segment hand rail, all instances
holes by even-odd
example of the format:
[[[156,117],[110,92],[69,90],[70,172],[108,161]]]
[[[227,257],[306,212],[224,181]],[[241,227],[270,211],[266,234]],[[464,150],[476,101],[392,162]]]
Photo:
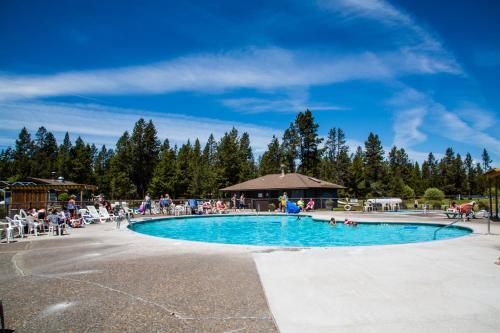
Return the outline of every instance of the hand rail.
[[[450,223],[440,227],[435,230],[434,233],[433,240],[436,240],[436,236],[437,232],[456,223],[462,221],[462,219],[458,219]]]

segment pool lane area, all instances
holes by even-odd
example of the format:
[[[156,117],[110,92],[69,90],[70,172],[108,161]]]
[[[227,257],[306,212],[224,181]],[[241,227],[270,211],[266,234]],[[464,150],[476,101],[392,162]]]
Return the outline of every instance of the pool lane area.
[[[327,221],[315,219],[310,216],[280,215],[217,215],[213,216],[197,216],[170,218],[147,221],[132,224],[129,228],[136,232],[152,236],[174,239],[212,243],[243,245],[287,247],[314,247],[355,246],[400,244],[432,241],[465,236],[471,233],[471,229],[460,226],[452,226],[440,229],[444,224],[366,222],[358,222],[356,226],[347,225],[340,221],[334,226]]]

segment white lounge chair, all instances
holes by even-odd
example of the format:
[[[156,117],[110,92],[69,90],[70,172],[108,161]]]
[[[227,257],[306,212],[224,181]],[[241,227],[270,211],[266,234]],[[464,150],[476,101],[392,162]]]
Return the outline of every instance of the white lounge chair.
[[[49,235],[54,235],[54,232],[56,232],[56,234],[60,236],[62,232],[62,226],[63,225],[59,224],[59,216],[54,214],[53,216],[52,214],[48,216],[49,222],[49,227],[48,229]]]
[[[15,227],[12,223],[8,221],[9,222],[0,222],[0,225],[4,225],[5,226],[3,230],[5,230],[6,235],[7,243],[10,243],[10,240],[13,239],[13,232],[15,228]]]
[[[35,236],[36,238],[38,235],[38,229],[42,224],[38,222],[36,222],[33,216],[28,216],[27,215],[26,220],[28,227],[28,234],[33,233]]]
[[[116,216],[113,215],[115,214],[109,214],[109,213],[105,207],[101,206],[99,208],[99,214],[105,219],[110,221],[114,221],[116,220]]]
[[[13,220],[8,217],[6,217],[7,221],[11,223],[12,223],[13,226],[18,229],[18,233],[21,238],[25,237],[24,236],[24,230],[25,224],[19,215],[15,215]]]
[[[87,209],[91,216],[93,221],[99,221],[100,223],[104,223],[106,222],[106,218],[102,217],[99,213],[94,206],[87,206]]]
[[[20,209],[18,216],[24,221],[25,221],[28,216],[29,216],[24,209]]]
[[[79,209],[79,213],[85,224],[88,224],[92,223],[93,219],[91,215],[87,209],[81,208],[83,209]]]

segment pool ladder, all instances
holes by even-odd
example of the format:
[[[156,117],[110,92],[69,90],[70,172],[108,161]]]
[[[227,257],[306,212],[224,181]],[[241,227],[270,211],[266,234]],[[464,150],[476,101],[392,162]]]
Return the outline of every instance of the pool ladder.
[[[462,221],[462,219],[458,219],[450,223],[440,227],[435,230],[434,233],[433,239],[436,240],[436,236],[437,232],[447,227],[451,226],[456,223]]]

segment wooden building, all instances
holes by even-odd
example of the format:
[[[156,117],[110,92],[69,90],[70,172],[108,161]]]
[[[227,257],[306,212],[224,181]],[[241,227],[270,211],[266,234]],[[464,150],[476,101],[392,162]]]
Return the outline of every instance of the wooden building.
[[[57,179],[50,179],[34,178],[30,177],[23,181],[4,184],[3,190],[5,194],[5,203],[9,210],[13,210],[33,208],[46,208],[48,204],[57,200],[57,196],[61,193],[73,194],[77,196],[77,201],[83,201],[84,192],[94,192],[98,189],[95,185],[79,184],[71,181],[67,181],[61,178]]]
[[[279,174],[270,174],[221,189],[219,191],[239,195],[244,192],[245,197],[252,200],[254,208],[259,204],[263,205],[266,201],[270,203],[276,201],[279,196],[286,192],[290,199],[295,200],[302,198],[305,200],[309,198],[320,199],[317,206],[322,206],[325,201],[329,199],[333,200],[333,205],[336,206],[338,196],[337,193],[338,189],[345,189],[343,186],[328,182],[312,177],[307,176],[297,173],[283,173]]]

